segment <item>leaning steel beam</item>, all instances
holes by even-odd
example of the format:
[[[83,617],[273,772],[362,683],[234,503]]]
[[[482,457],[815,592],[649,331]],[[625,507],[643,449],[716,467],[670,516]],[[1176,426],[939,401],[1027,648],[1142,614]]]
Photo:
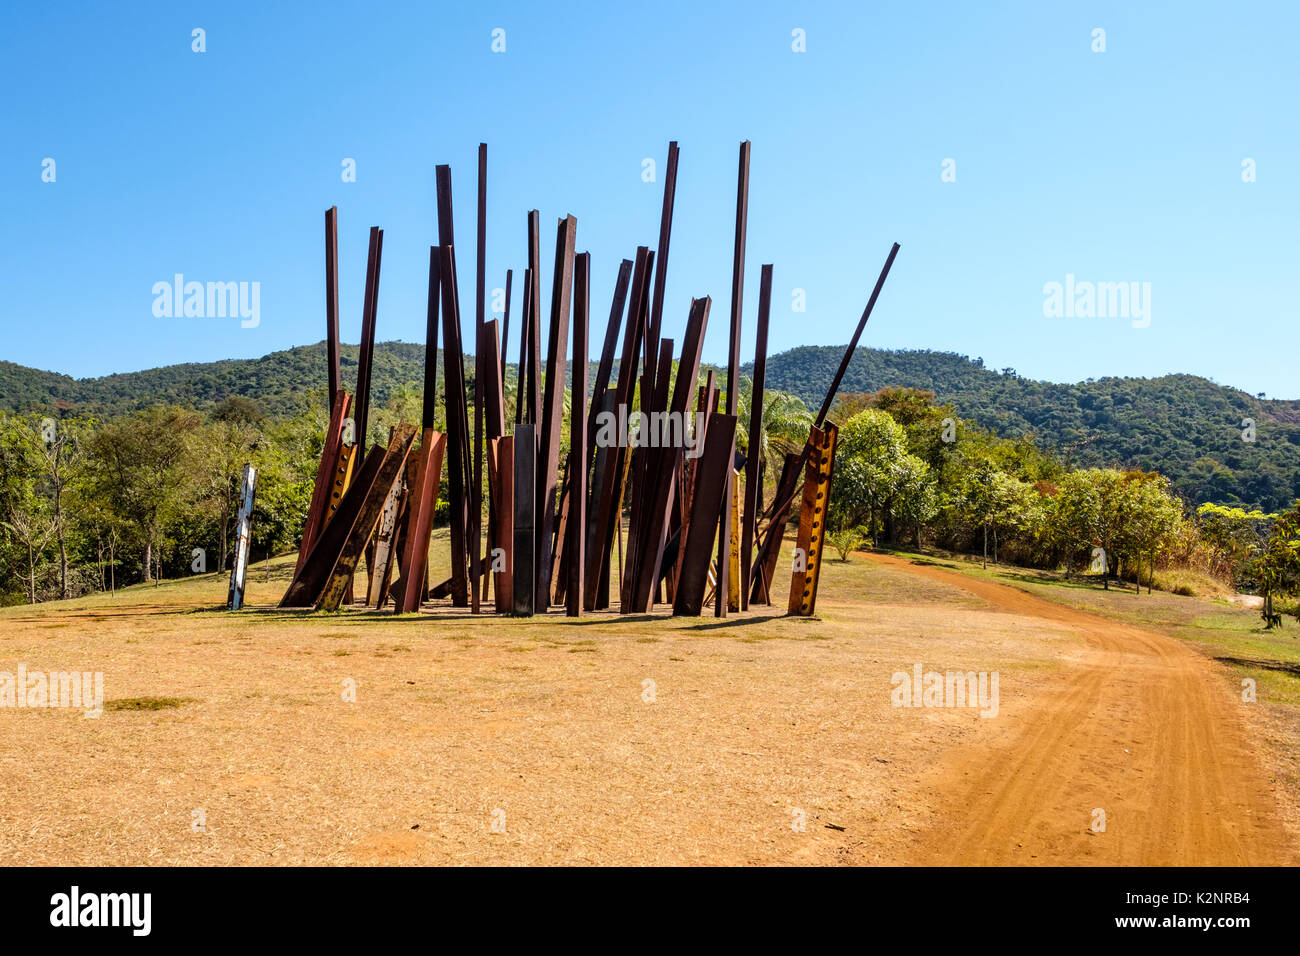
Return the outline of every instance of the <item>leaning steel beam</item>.
[[[746,242],[750,160],[750,141],[740,143],[737,190],[727,377],[727,414],[738,415],[739,365]],[[717,587],[715,597],[715,617],[725,617],[729,609],[730,596],[736,583],[731,578],[732,517],[733,513],[733,481],[727,480],[719,526]]]
[[[366,446],[377,307],[382,255],[383,230],[373,226],[371,230],[362,321],[362,336],[358,364],[358,377],[356,393],[355,424],[356,444],[363,448]]]
[[[819,429],[824,423],[835,398],[844,375],[856,351],[858,342],[871,314],[900,247],[898,243],[894,243],[879,276],[853,335],[847,347],[814,422]]]
[[[588,457],[593,460],[597,453],[596,437],[599,414],[604,410],[606,393],[609,385],[633,264],[631,260],[623,259],[617,277],[600,360],[592,388],[588,432]],[[587,464],[589,470],[593,463],[590,459]]]
[[[540,453],[543,457],[539,470],[537,518],[538,527],[537,590],[538,610],[545,611],[551,590],[552,559],[551,545],[556,519],[556,497],[563,414],[564,394],[577,219],[570,214],[558,222],[547,352],[546,383],[542,424]]]
[[[515,615],[532,616],[535,608],[535,586],[534,563],[536,554],[534,521],[536,502],[535,496],[537,444],[534,424],[515,425],[513,445],[513,532],[514,538],[512,575],[513,591],[512,611]]]
[[[302,567],[296,573],[279,606],[283,608],[312,606],[324,588],[345,545],[353,533],[366,495],[375,482],[384,456],[383,448],[375,445],[370,450],[341,500],[335,516],[317,538]]]
[[[811,452],[806,468],[800,520],[788,606],[788,615],[809,616],[814,614],[824,546],[826,516],[830,498],[837,438],[837,427],[829,422],[823,428],[813,427],[809,441]]]
[[[607,607],[614,540],[619,522],[627,455],[625,435],[619,434],[615,449],[608,455],[593,491],[598,501],[593,542],[595,546],[589,548],[584,610]],[[631,403],[647,309],[649,277],[653,266],[653,254],[645,247],[638,247],[634,269],[616,388],[611,408],[617,420],[621,420]]]
[[[652,357],[657,350],[662,326],[662,318],[675,194],[679,149],[676,141],[670,141],[669,146],[667,164],[665,172],[660,228],[655,264],[654,287],[649,326],[646,334],[647,358]]]
[[[804,457],[798,453],[789,453],[784,458],[773,503],[770,509],[765,530],[752,567],[751,603],[771,604],[770,589],[773,581],[779,553]]]
[[[653,606],[655,594],[663,572],[661,568],[668,536],[668,528],[679,463],[683,459],[686,422],[691,402],[696,394],[700,360],[711,304],[710,298],[706,296],[693,302],[687,327],[668,419],[682,424],[681,443],[657,448],[657,468],[648,474],[647,488],[654,496],[646,499],[650,508],[646,521],[633,604],[633,610],[648,611]],[[666,386],[670,369],[661,368],[661,385]]]
[[[376,477],[361,501],[353,528],[338,556],[324,588],[315,603],[315,608],[333,611],[339,608],[349,590],[357,566],[394,484],[400,479],[415,436],[415,428],[403,423],[396,427],[382,458]]]
[[[792,506],[797,489],[797,476],[810,454],[810,446],[805,446],[792,473],[784,474],[769,511],[772,518],[768,523],[767,534],[760,545],[754,568],[773,566],[784,532],[784,520]],[[900,247],[898,243],[894,243],[881,271],[854,333],[848,345],[814,422],[814,426],[821,427],[825,421],[846,371],[856,351],[858,342],[871,314]],[[771,582],[770,573],[756,577],[753,586],[755,596],[762,587],[764,604],[768,602],[767,590]],[[778,516],[782,517],[780,521],[774,520]]]
[[[761,271],[753,377],[751,389],[749,422],[740,551],[740,585],[742,610],[749,607],[752,558],[757,518],[762,508],[761,486],[762,462],[761,449],[766,359],[772,283],[772,264],[763,264]]]
[[[295,571],[300,570],[326,521],[333,487],[340,462],[346,418],[350,409],[351,399],[345,391],[341,390],[332,398],[332,409],[302,536]]]
[[[397,613],[412,613],[419,610],[424,590],[431,527],[446,445],[446,436],[425,426],[417,456],[417,466],[411,486],[401,560],[401,579],[391,587]]]
[[[325,243],[326,247],[325,262],[326,288],[327,358],[328,396],[332,401],[340,389],[338,261],[337,207],[333,206],[325,212]]]
[[[710,416],[703,455],[699,461],[694,499],[694,512],[686,539],[682,569],[675,592],[673,610],[674,615],[700,616],[713,555],[713,545],[718,526],[718,512],[722,505],[724,485],[731,478],[737,417],[716,413]]]
[[[653,421],[661,420],[668,403],[667,389],[674,345],[672,338],[660,339],[658,356],[646,365],[648,370],[643,376],[643,386],[651,382],[650,392],[642,392],[640,409],[648,418],[642,420],[643,428],[635,448],[631,452],[631,464],[629,522],[627,542],[627,563],[620,576],[620,613],[630,613],[634,610],[642,610],[637,604],[638,583],[643,567],[643,554],[657,492],[656,481],[660,449],[649,445]]]

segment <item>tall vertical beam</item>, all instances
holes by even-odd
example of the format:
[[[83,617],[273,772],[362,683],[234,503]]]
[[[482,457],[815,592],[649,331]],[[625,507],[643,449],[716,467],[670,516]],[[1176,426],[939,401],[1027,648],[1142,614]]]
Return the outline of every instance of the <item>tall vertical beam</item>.
[[[447,461],[449,484],[451,543],[451,593],[454,606],[464,607],[469,605],[467,554],[468,520],[467,492],[468,474],[466,455],[470,438],[467,434],[462,352],[459,347],[459,308],[457,298],[454,247],[441,246],[441,280],[444,344],[444,386],[447,427]]]
[[[575,261],[571,381],[570,442],[570,504],[568,522],[568,579],[566,591],[566,614],[571,617],[581,617],[585,592],[585,561],[588,448],[588,417],[586,413],[590,298],[590,253],[584,252]]]
[[[537,443],[534,424],[526,423],[515,426],[513,446],[513,531],[514,537],[512,577],[513,581],[513,614],[521,616],[532,616],[535,606],[535,531],[534,527]]]
[[[657,352],[661,329],[672,222],[674,208],[679,149],[676,141],[670,141],[666,165],[659,237],[655,260],[656,268],[649,326],[646,336],[646,353],[649,360]]]
[[[599,363],[593,384],[588,425],[588,458],[594,458],[596,453],[595,437],[597,429],[597,417],[604,408],[604,401],[612,370],[633,264],[631,260],[623,259],[617,277]]]
[[[503,570],[495,573],[494,588],[496,609],[500,614],[512,611],[514,596],[513,583],[514,515],[513,477],[514,473],[514,436],[503,436],[489,442],[489,462],[492,492],[496,508],[497,520],[495,524],[495,548],[501,549]],[[494,553],[493,562],[498,557]]]
[[[558,476],[558,462],[562,425],[563,401],[577,220],[570,214],[558,223],[550,322],[547,349],[546,385],[542,424],[541,453],[544,457],[539,475],[537,517],[539,524],[537,565],[536,569],[538,602],[548,602],[551,589],[551,543],[556,517],[556,487]]]
[[[482,554],[482,518],[484,397],[484,381],[487,374],[485,363],[487,359],[483,347],[483,330],[485,318],[487,145],[480,142],[478,152],[476,278],[475,315],[475,402],[471,489],[469,497],[470,518],[469,522],[471,585],[471,613],[480,613],[483,581]]]
[[[662,562],[667,542],[669,520],[679,464],[683,459],[684,450],[681,446],[654,448],[657,453],[653,467],[647,469],[646,494],[641,500],[648,511],[642,520],[644,531],[641,540],[631,610],[645,612],[652,607],[660,578]],[[710,298],[706,296],[692,302],[668,420],[681,422],[684,429],[691,401],[696,396],[699,365],[711,304]],[[666,392],[670,364],[661,366],[659,388]]]
[[[356,444],[362,448],[367,447],[367,431],[378,294],[382,255],[383,231],[377,227],[371,227],[363,311],[362,338],[359,355],[355,416],[354,416]]]
[[[594,546],[589,542],[588,567],[586,579],[587,594],[584,603],[586,611],[607,606],[614,538],[619,522],[627,455],[624,435],[620,435],[617,447],[610,450],[592,493],[597,499]],[[653,266],[653,254],[645,247],[638,247],[636,256],[616,388],[611,409],[619,421],[625,421],[635,382],[642,336],[645,328],[650,277]]]
[[[413,613],[418,611],[424,594],[431,528],[446,446],[446,436],[427,426],[422,431],[421,446],[414,482],[411,487],[401,561],[402,579],[392,589],[396,613]]]
[[[500,350],[500,382],[505,383],[508,360],[508,336],[510,320],[510,310],[511,302],[513,269],[507,269],[505,286],[504,290],[505,296],[503,323],[501,327]]]
[[[325,265],[326,287],[327,351],[328,398],[332,403],[340,390],[338,255],[337,206],[332,206],[325,213]]]
[[[528,384],[531,333],[530,324],[532,292],[531,269],[525,269],[524,278],[524,285],[521,308],[521,330],[516,390],[516,403],[514,424],[519,425],[529,419],[527,413],[531,388]]]
[[[529,349],[527,394],[528,408],[524,421],[540,424],[541,409],[540,342],[541,281],[540,248],[540,212],[532,209],[528,214],[528,267],[530,271],[531,310],[528,320]]]
[[[739,363],[745,256],[746,247],[750,160],[750,141],[740,143],[739,155],[729,341],[727,383],[727,415],[736,416],[738,411]],[[732,537],[733,489],[734,483],[729,476],[725,485],[718,540],[718,573],[715,600],[715,617],[726,617],[733,582],[729,580],[731,563],[730,554]]]
[[[757,518],[762,509],[761,478],[763,465],[760,454],[763,431],[763,414],[766,360],[772,284],[772,264],[763,264],[761,271],[753,378],[752,382],[744,491],[744,504],[740,545],[741,609],[748,609],[751,583],[753,550]]]
[[[438,246],[431,246],[429,252],[429,270],[426,315],[426,337],[422,405],[422,429],[434,428],[436,412],[436,402],[438,335],[441,254]]]
[[[701,613],[713,551],[713,543],[718,527],[718,510],[722,505],[724,485],[729,481],[733,470],[735,417],[716,413],[709,418],[703,454],[698,463],[696,485],[693,498],[694,514],[685,538],[682,566],[674,597],[673,615],[697,616]]]

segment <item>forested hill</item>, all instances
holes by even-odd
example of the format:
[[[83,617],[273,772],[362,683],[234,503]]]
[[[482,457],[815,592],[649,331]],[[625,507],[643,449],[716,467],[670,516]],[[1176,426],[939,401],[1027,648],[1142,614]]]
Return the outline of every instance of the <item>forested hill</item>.
[[[860,348],[850,366],[840,393],[873,391],[886,386],[908,386],[932,390],[940,402],[952,403],[958,415],[1010,436],[1029,434],[1074,466],[1115,464],[1163,472],[1190,501],[1242,502],[1276,511],[1300,496],[1300,400],[1263,400],[1188,374],[1149,378],[1106,378],[1074,384],[1058,384],[1024,379],[1010,369],[999,372],[984,368],[982,362],[951,353],[923,351],[888,351]],[[0,361],[0,410],[25,411],[55,408],[107,417],[161,402],[201,408],[234,394],[253,399],[269,414],[289,413],[301,406],[305,391],[326,387],[324,342],[250,359],[179,365],[91,379],[78,379]],[[843,351],[838,347],[802,347],[768,358],[767,385],[797,394],[814,408],[820,403]],[[373,400],[382,405],[399,386],[421,386],[424,348],[417,344],[390,342],[377,345],[373,373]],[[342,347],[344,383],[350,388],[355,379],[357,346]],[[1243,441],[1243,418],[1256,420],[1256,442]]]
[[[1073,384],[1058,384],[1022,378],[1012,369],[997,371],[984,368],[981,361],[950,353],[923,351],[888,351],[860,348],[851,361],[840,392],[871,392],[885,386],[907,386],[932,390],[940,402],[951,403],[960,418],[973,420],[1006,436],[1030,434],[1073,466],[1118,465],[1159,471],[1171,478],[1176,489],[1191,501],[1243,502],[1276,510],[1300,497],[1300,400],[1264,400],[1189,374],[1153,378],[1104,378]],[[842,355],[843,347],[801,347],[769,358],[766,375],[769,386],[798,394],[816,406],[828,387]],[[1243,420],[1248,417],[1257,423],[1254,443],[1243,440]]]

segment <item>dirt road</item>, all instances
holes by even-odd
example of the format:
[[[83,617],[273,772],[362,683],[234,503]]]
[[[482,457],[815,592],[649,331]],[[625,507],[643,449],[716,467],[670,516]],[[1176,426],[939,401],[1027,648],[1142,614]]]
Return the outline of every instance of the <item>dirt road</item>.
[[[1172,638],[1052,603],[1008,586],[892,556],[870,554],[870,560],[965,589],[1007,613],[1065,623],[1077,629],[1085,643],[1068,656],[1066,669],[1034,706],[994,721],[993,752],[983,747],[953,752],[923,783],[935,806],[931,822],[919,832],[905,862],[964,865],[1293,865],[1298,857],[1279,818],[1276,800],[1246,734],[1240,708],[1247,707],[1206,658]],[[1097,810],[1105,813],[1105,832],[1093,832]]]

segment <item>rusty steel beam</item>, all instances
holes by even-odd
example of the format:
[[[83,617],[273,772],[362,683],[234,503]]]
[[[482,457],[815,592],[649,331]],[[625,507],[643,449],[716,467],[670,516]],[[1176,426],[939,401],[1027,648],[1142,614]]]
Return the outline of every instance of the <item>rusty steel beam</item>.
[[[531,270],[525,268],[523,294],[521,308],[521,330],[516,388],[516,395],[514,425],[522,424],[527,417],[528,403],[527,399],[529,360],[529,344],[531,339],[530,322],[532,293]]]
[[[534,565],[536,554],[535,520],[536,498],[535,494],[537,445],[534,425],[526,423],[515,426],[513,445],[513,560],[512,575],[513,590],[512,613],[521,616],[531,616],[535,609],[535,582]]]
[[[472,454],[472,484],[470,497],[470,568],[481,568],[482,551],[484,392],[484,382],[487,372],[484,364],[486,359],[482,346],[485,317],[486,273],[486,222],[487,144],[479,143],[478,161],[476,237],[475,358],[475,415]],[[471,609],[474,614],[480,613],[484,580],[481,574],[475,572],[471,577]]]
[[[768,521],[753,564],[753,574],[751,586],[751,603],[771,604],[770,592],[790,510],[792,506],[799,473],[805,460],[804,455],[797,453],[788,453],[784,458],[773,503],[769,511]]]
[[[772,264],[763,264],[761,271],[753,377],[751,391],[749,425],[746,451],[747,455],[740,549],[740,576],[741,610],[747,610],[749,605],[752,570],[752,561],[757,519],[763,505],[761,493],[761,477],[763,466],[760,455],[761,447],[767,345],[770,313],[772,278]]]
[[[449,482],[449,506],[451,537],[451,564],[452,598],[454,606],[465,607],[469,604],[467,483],[469,479],[467,455],[469,442],[464,382],[463,355],[459,346],[459,309],[456,280],[454,247],[441,246],[440,276],[444,345],[443,349],[445,406],[447,426],[447,463]]]
[[[763,574],[754,575],[752,600],[760,600],[764,603],[770,603],[769,590],[786,518],[793,505],[798,483],[798,474],[809,457],[811,447],[806,443],[793,468],[784,470],[772,503],[768,510],[770,517],[766,535],[760,546],[754,567],[763,569]],[[876,282],[869,299],[813,424],[819,428],[824,424],[843,377],[855,353],[859,339],[870,317],[900,247],[898,243],[894,243]]]
[[[335,517],[318,536],[301,568],[296,573],[279,605],[282,608],[312,606],[324,588],[345,545],[352,534],[361,510],[361,504],[374,483],[384,456],[383,448],[375,445],[366,456],[349,487],[343,495]]]
[[[396,613],[412,613],[419,610],[425,587],[429,545],[434,510],[446,447],[446,436],[426,426],[423,430],[414,479],[411,483],[401,559],[401,578],[391,586]]]
[[[513,595],[513,535],[514,503],[513,498],[514,436],[503,436],[489,441],[489,478],[497,518],[494,529],[494,550],[491,556],[494,564],[500,559],[503,570],[495,572],[494,591],[496,610],[500,613],[507,613],[512,609]]]
[[[325,213],[325,251],[327,346],[327,394],[331,401],[336,397],[340,389],[338,258],[337,206],[332,206]]]
[[[700,616],[713,557],[713,545],[718,527],[718,512],[722,506],[724,486],[732,474],[736,417],[714,412],[709,419],[703,455],[699,461],[693,503],[693,516],[685,541],[683,562],[674,597],[673,615]]]
[[[806,467],[796,552],[796,562],[793,570],[788,606],[788,615],[809,616],[814,614],[824,546],[826,516],[830,498],[837,438],[837,427],[827,422],[824,428],[813,427],[809,441],[811,452]]]
[[[547,352],[546,382],[542,423],[537,507],[538,535],[537,580],[538,610],[545,611],[542,601],[549,604],[552,570],[552,539],[556,518],[556,500],[568,339],[570,319],[577,219],[570,215],[559,221],[557,229],[556,251]]]
[[[647,360],[651,359],[657,350],[661,332],[667,269],[675,196],[679,151],[677,141],[670,141],[666,166],[659,236],[655,262],[654,288],[648,329],[645,335]],[[651,375],[656,371],[651,369]]]
[[[568,521],[566,616],[581,617],[585,595],[588,443],[589,427],[586,405],[587,399],[591,261],[589,253],[585,252],[575,258],[571,382],[570,440],[570,504]],[[626,288],[625,270],[620,268],[620,278]],[[610,342],[612,338],[608,333],[605,341]]]
[[[381,607],[386,596],[395,555],[394,549],[398,532],[398,518],[402,503],[406,496],[404,475],[399,475],[392,486],[382,508],[376,529],[373,567],[369,568],[368,581],[365,603],[377,609]]]
[[[415,436],[415,428],[404,423],[397,426],[383,455],[374,481],[368,489],[360,504],[352,532],[346,539],[325,586],[315,603],[316,610],[337,610],[349,592],[356,568],[393,486],[400,479]]]
[[[423,429],[431,429],[435,426],[436,404],[438,335],[441,254],[438,246],[430,246],[426,321],[426,334],[421,424]]]
[[[372,226],[370,233],[370,247],[368,255],[367,272],[363,306],[362,335],[359,353],[355,411],[355,444],[363,448],[367,447],[367,432],[378,295],[382,256],[383,230]]]
[[[508,361],[508,336],[510,321],[510,310],[511,304],[513,269],[507,269],[504,291],[505,298],[503,322],[501,326],[500,349],[500,361],[499,376],[502,383],[506,380]]]
[[[649,506],[633,601],[633,609],[644,612],[652,608],[656,591],[663,572],[661,567],[668,538],[668,528],[679,463],[684,459],[684,445],[656,448],[654,468],[648,470],[646,490],[653,490],[653,497],[647,499]],[[691,402],[696,394],[700,361],[711,305],[710,297],[705,296],[693,302],[688,322],[671,405],[668,410],[669,420],[681,422],[684,430]],[[670,368],[661,367],[660,386],[666,391]]]
[[[351,403],[351,398],[345,391],[340,390],[332,399],[332,409],[305,523],[295,568],[295,572],[300,570],[325,523],[332,489],[339,466],[344,434],[345,422]]]
[[[598,451],[596,440],[598,415],[605,409],[605,399],[613,366],[633,265],[631,260],[624,259],[620,264],[600,359],[592,388],[587,437],[588,458],[587,467],[591,469]],[[589,510],[588,522],[592,523]]]
[[[647,446],[651,431],[650,418],[645,418],[637,445],[631,452],[630,500],[626,566],[620,572],[620,605],[622,613],[630,613],[637,605],[638,583],[643,565],[644,544],[653,507],[644,505],[657,497],[656,479],[660,448]],[[668,400],[667,384],[674,346],[673,339],[660,339],[658,356],[646,365],[648,370],[642,377],[643,386],[653,382],[651,393],[642,392],[640,411],[646,415],[665,412]],[[665,376],[657,377],[660,369],[665,370]]]
[[[524,421],[540,426],[542,404],[541,389],[542,385],[540,364],[541,358],[540,335],[541,288],[540,242],[540,214],[538,210],[528,212],[527,226],[528,230],[527,243],[529,286],[528,348],[527,385],[528,408]],[[540,437],[540,428],[535,434]]]
[[[843,378],[855,353],[859,339],[870,317],[883,286],[900,248],[899,243],[894,243],[889,253],[853,335],[847,347],[814,422],[819,429],[825,421]]]
[[[584,610],[592,610],[608,606],[614,541],[620,521],[624,479],[627,471],[626,434],[619,434],[617,446],[607,457],[593,490],[597,499],[594,544],[589,550]],[[638,247],[635,262],[617,382],[611,409],[620,421],[631,402],[648,305],[649,278],[653,265],[653,254],[645,247]],[[617,542],[622,546],[620,533]]]
[[[735,416],[738,412],[740,349],[750,167],[750,141],[740,143],[738,173],[727,376],[727,414]],[[715,617],[726,617],[733,583],[730,579],[733,505],[733,481],[727,480],[721,512],[718,542],[718,570],[715,600]]]

